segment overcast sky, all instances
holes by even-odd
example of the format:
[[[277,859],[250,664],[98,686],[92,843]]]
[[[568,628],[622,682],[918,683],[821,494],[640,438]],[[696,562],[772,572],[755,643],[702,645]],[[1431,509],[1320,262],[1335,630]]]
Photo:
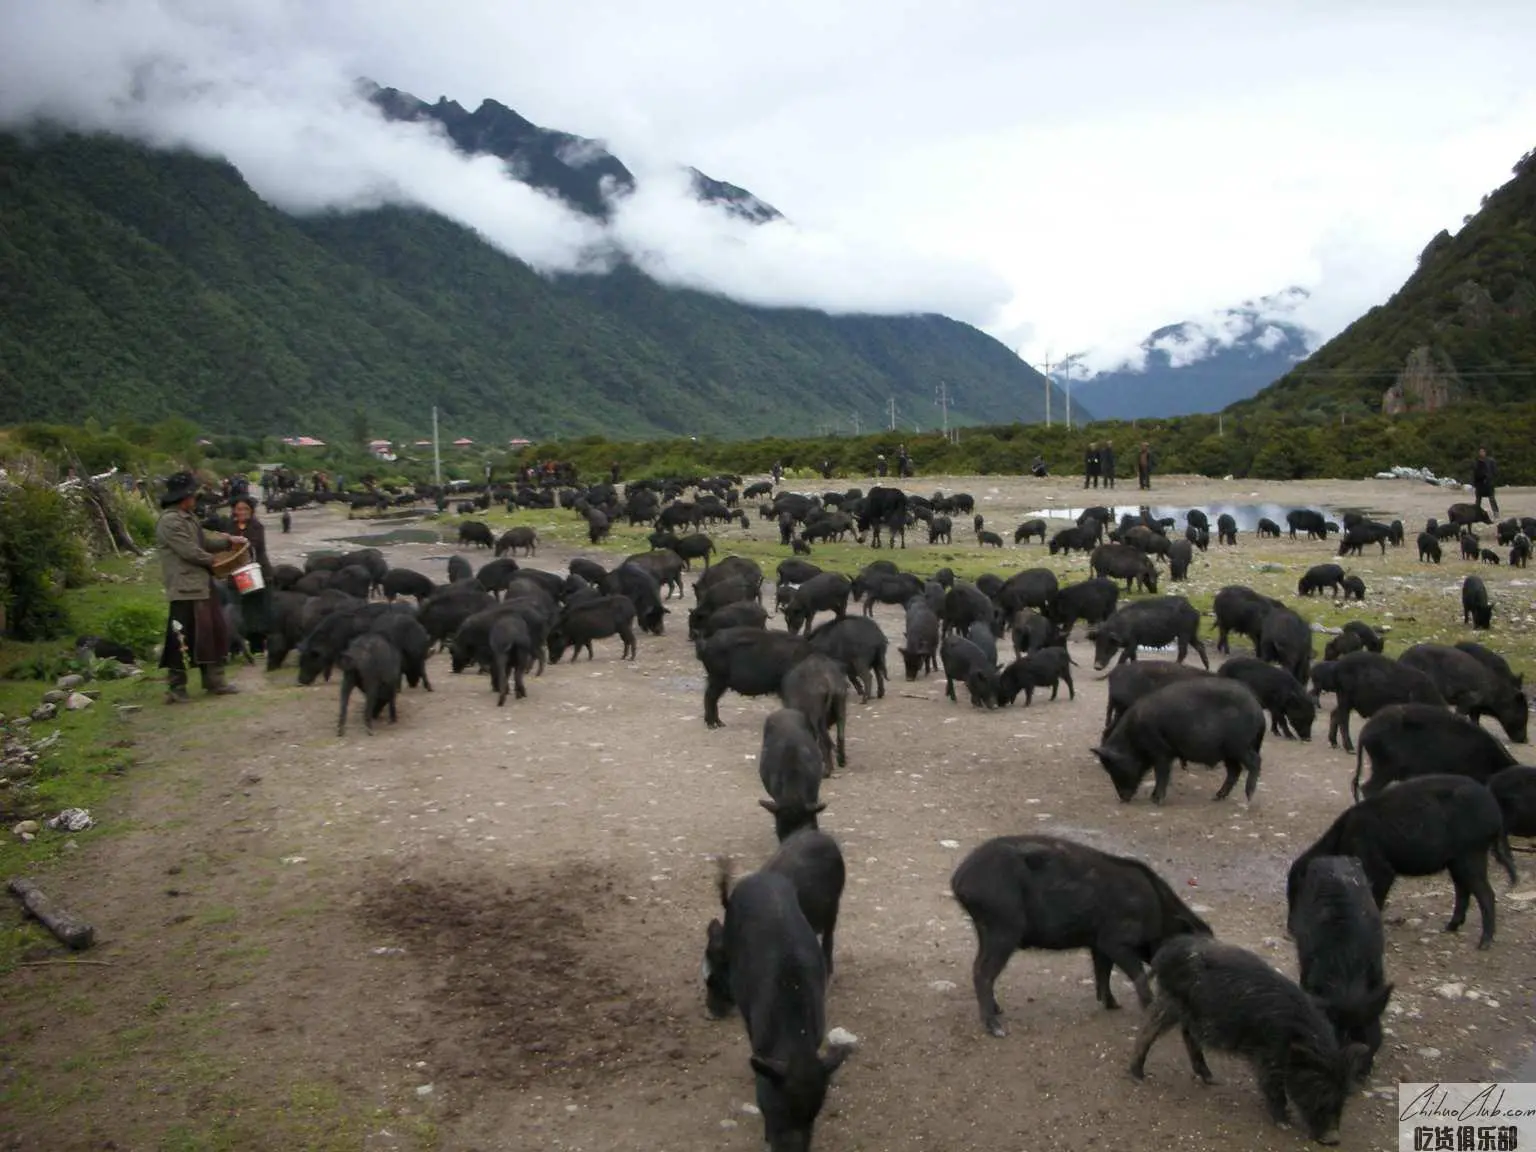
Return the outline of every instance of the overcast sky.
[[[599,266],[614,243],[639,253],[656,275],[756,302],[847,310],[943,312],[987,329],[1032,361],[1082,351],[1100,368],[1125,360],[1152,329],[1300,286],[1311,296],[1282,302],[1288,316],[1327,337],[1396,289],[1433,233],[1458,224],[1536,142],[1536,85],[1530,81],[1536,4],[1498,0],[1272,0],[1264,5],[1196,0],[1062,4],[895,0],[657,0],[639,5],[560,0],[0,0],[0,120],[13,126],[43,115],[227,156],[262,196],[293,212],[400,201],[426,204],[478,229],[499,246],[547,271]],[[543,125],[603,139],[643,182],[607,231],[506,180],[494,163],[464,161],[425,129],[383,124],[348,93],[361,75],[432,101],[445,94],[470,108],[491,96]],[[683,162],[750,189],[794,221],[754,229],[692,204],[671,167]],[[1232,327],[1210,324],[1217,344]]]

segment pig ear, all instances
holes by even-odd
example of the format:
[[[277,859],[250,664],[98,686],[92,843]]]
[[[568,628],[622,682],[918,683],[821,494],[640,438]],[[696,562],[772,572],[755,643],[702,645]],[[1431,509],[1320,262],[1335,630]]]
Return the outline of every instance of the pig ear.
[[[778,804],[773,799],[760,799],[759,802],[762,807],[771,813],[778,813]]]
[[[782,1086],[787,1078],[788,1070],[784,1062],[754,1055],[750,1059],[750,1063],[755,1072],[763,1076],[776,1085]]]

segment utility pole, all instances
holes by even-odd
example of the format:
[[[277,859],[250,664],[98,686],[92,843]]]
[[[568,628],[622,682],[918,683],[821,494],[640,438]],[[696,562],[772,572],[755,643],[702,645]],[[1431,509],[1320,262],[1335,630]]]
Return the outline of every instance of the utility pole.
[[[1072,428],[1071,409],[1071,393],[1072,371],[1075,366],[1069,357],[1063,364],[1066,374],[1065,398],[1066,402],[1066,422],[1067,430],[1070,434]]]
[[[861,432],[860,417],[855,410],[851,415],[852,417],[853,433],[856,438],[860,436]]]
[[[438,410],[434,404],[432,411],[434,466],[434,477],[436,486],[441,488],[441,471],[438,426]]]
[[[1222,413],[1218,413],[1218,437],[1224,437],[1224,418]]]
[[[1045,420],[1047,428],[1051,427],[1051,362],[1049,349],[1046,355],[1043,374],[1045,385]]]
[[[889,427],[891,431],[895,431],[897,426],[896,415],[896,403],[893,395],[888,401],[889,423]]]
[[[943,434],[948,438],[949,429],[947,411],[950,399],[946,382],[941,382],[936,391],[936,403],[941,407]]]

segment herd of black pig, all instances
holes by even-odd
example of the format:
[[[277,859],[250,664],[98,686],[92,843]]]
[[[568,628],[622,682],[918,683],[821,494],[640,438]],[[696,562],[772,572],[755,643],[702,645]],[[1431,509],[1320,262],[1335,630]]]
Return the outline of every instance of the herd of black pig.
[[[715,728],[724,691],[781,699],[763,724],[758,765],[780,846],[766,865],[733,883],[725,860],[717,875],[722,914],[708,925],[703,971],[709,1012],[744,1017],[766,1137],[773,1150],[807,1149],[832,1076],[853,1048],[826,1031],[825,1002],[846,865],[835,840],[817,827],[821,781],[846,763],[847,691],[885,696],[887,637],[871,617],[876,603],[902,607],[906,622],[900,651],[907,680],[942,669],[951,701],[958,679],[975,707],[1004,707],[1045,688],[1075,695],[1066,641],[1078,621],[1088,624],[1099,672],[1114,659],[1105,724],[1095,752],[1121,800],[1131,801],[1150,772],[1155,803],[1164,802],[1175,761],[1226,767],[1218,801],[1243,777],[1253,798],[1265,733],[1308,740],[1323,691],[1335,695],[1328,740],[1356,752],[1355,802],[1294,862],[1287,878],[1288,927],[1298,947],[1299,984],[1248,951],[1225,943],[1148,865],[1058,837],[1005,835],[980,845],[955,869],[950,888],[976,928],[973,986],[985,1031],[1005,1035],[993,985],[1016,949],[1089,949],[1098,1002],[1116,1009],[1109,976],[1118,967],[1132,982],[1146,1014],[1129,1069],[1139,1079],[1154,1041],[1178,1026],[1195,1075],[1210,1081],[1203,1046],[1248,1058],[1274,1121],[1294,1112],[1313,1139],[1334,1144],[1347,1095],[1371,1070],[1389,997],[1380,910],[1396,877],[1449,873],[1456,893],[1447,931],[1459,930],[1475,897],[1487,949],[1496,930],[1488,854],[1516,881],[1507,836],[1536,836],[1536,768],[1524,767],[1477,721],[1491,714],[1514,742],[1525,743],[1527,708],[1522,679],[1482,644],[1417,645],[1392,660],[1375,630],[1352,621],[1313,665],[1311,628],[1291,607],[1239,585],[1222,589],[1213,602],[1220,653],[1234,632],[1254,642],[1254,657],[1231,656],[1212,674],[1197,611],[1183,596],[1156,596],[1161,561],[1174,581],[1185,578],[1192,549],[1210,546],[1206,515],[1191,510],[1184,537],[1169,536],[1175,522],[1093,508],[1048,541],[1049,552],[1086,551],[1093,577],[1063,587],[1045,567],[965,582],[944,569],[925,579],[878,560],[851,579],[794,556],[778,565],[775,610],[786,630],[769,629],[758,564],[733,555],[711,565],[712,540],[662,533],[611,571],[579,558],[563,576],[520,565],[506,553],[536,550],[532,529],[514,528],[497,540],[484,523],[461,524],[460,541],[496,552],[478,572],[452,556],[447,584],[387,565],[378,550],[309,556],[304,568],[278,566],[268,668],[297,650],[301,684],[342,669],[340,735],[352,691],[363,693],[367,729],[386,707],[393,722],[401,680],[428,691],[427,654],[446,646],[456,673],[473,665],[489,673],[499,706],[550,662],[616,635],[633,659],[636,627],[658,636],[693,558],[705,561],[686,623],[705,675],[704,720]],[[784,493],[759,510],[800,555],[806,538],[904,541],[918,520],[948,536],[948,510],[969,511],[970,497],[924,498],[882,488],[816,497]],[[640,508],[606,484],[601,492],[562,493],[561,504],[604,527],[621,516],[688,524],[680,484]],[[1339,554],[1403,542],[1403,528],[1346,515]],[[1363,593],[1363,585],[1330,563],[1302,575],[1297,595]],[[1289,514],[1290,535],[1322,540],[1340,528],[1313,511]],[[1480,628],[1490,626],[1486,589],[1472,576],[1463,595]],[[1449,510],[1457,535],[1488,518],[1473,504]],[[737,494],[722,481],[695,481],[709,498],[734,509]],[[1172,647],[1176,662],[1138,662],[1138,649]],[[1014,542],[1048,536],[1043,522],[1020,524]],[[1529,534],[1513,520],[1509,539],[1523,561]],[[1236,546],[1237,524],[1220,516],[1218,542]],[[1351,711],[1367,719],[1355,750],[1347,723]],[[1119,580],[1153,595],[1121,604]],[[1017,658],[1000,669],[996,648],[1007,637]],[[1192,648],[1205,668],[1183,664]]]

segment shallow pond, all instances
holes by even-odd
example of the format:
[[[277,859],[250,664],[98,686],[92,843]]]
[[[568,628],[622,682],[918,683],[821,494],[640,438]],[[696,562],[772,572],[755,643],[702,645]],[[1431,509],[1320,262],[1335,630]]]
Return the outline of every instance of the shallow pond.
[[[359,547],[381,547],[402,544],[436,544],[442,542],[442,538],[436,530],[417,527],[402,527],[383,532],[355,536],[339,537],[338,542],[355,545]]]
[[[1322,513],[1327,520],[1341,522],[1345,511],[1357,511],[1369,518],[1387,518],[1388,514],[1378,510],[1272,503],[1218,503],[1198,507],[1205,512],[1213,528],[1219,515],[1228,514],[1234,518],[1240,532],[1255,532],[1260,519],[1269,518],[1286,531],[1285,515],[1297,507],[1309,507]],[[1088,505],[1067,508],[1041,509],[1025,513],[1023,519],[1040,517],[1074,523]],[[1151,504],[1147,510],[1156,518],[1172,518],[1181,528],[1185,523],[1186,514],[1192,506]],[[1123,503],[1118,505],[1107,504],[1117,519],[1124,513],[1136,514],[1142,505]]]

